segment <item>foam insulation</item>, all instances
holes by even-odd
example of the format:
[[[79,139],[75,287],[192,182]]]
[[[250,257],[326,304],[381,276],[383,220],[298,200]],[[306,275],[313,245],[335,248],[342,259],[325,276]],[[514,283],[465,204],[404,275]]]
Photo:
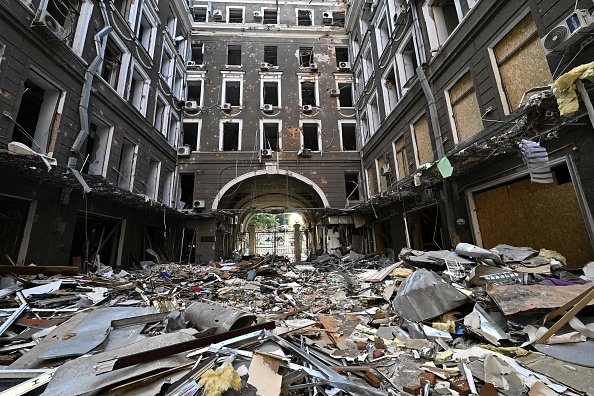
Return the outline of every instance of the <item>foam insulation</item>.
[[[594,78],[594,61],[577,67],[559,77],[552,85],[552,90],[557,100],[561,116],[568,116],[574,114],[579,108],[579,101],[576,89],[576,80],[581,79]]]

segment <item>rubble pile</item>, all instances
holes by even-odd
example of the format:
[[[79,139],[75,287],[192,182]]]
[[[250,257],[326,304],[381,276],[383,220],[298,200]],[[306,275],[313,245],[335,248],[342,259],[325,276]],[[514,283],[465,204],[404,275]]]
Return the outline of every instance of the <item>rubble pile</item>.
[[[418,251],[404,248],[400,253],[362,255],[355,253],[314,256],[306,262],[290,262],[283,257],[269,256],[199,265],[143,262],[140,269],[124,271],[97,265],[93,274],[73,275],[67,267],[3,267],[0,289],[0,365],[0,395],[264,395],[540,395],[594,395],[594,324],[590,307],[594,302],[594,262],[579,270],[566,270],[565,258],[555,251],[500,245],[490,251],[461,242],[454,251]]]

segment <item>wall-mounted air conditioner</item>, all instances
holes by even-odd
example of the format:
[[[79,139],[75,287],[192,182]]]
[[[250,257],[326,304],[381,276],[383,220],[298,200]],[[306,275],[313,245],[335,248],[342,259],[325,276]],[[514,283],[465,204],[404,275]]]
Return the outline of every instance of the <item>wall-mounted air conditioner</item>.
[[[221,106],[221,110],[226,111],[231,111],[232,106],[231,105],[230,103],[223,103]]]
[[[184,110],[191,111],[196,111],[199,109],[198,102],[196,101],[186,101],[184,106]]]
[[[181,146],[177,148],[178,157],[182,157],[189,156],[191,153],[191,147],[186,145],[185,146]]]
[[[43,26],[51,33],[60,40],[66,39],[67,35],[66,31],[56,20],[52,15],[48,13],[46,9],[40,8],[37,12],[35,17],[32,23],[32,26]]]
[[[328,11],[322,13],[322,17],[324,25],[325,24],[332,24],[333,22],[333,16],[332,12]]]
[[[300,150],[299,149],[298,156],[308,158],[312,156],[312,152],[311,149],[310,149],[305,148]]]
[[[219,21],[223,21],[223,14],[221,10],[213,10],[212,14],[214,21],[221,22]]]
[[[303,113],[309,113],[313,112],[313,106],[311,105],[303,105],[302,108]]]
[[[192,68],[197,67],[197,65],[195,61],[187,61],[186,63],[186,67],[188,68]]]
[[[193,203],[193,208],[196,209],[200,209],[205,208],[205,201],[203,200],[194,200]]]
[[[351,69],[351,65],[350,62],[341,61],[340,63],[339,61],[339,69],[343,70],[344,71],[349,71]]]
[[[544,50],[547,55],[551,53],[564,50],[568,46],[579,40],[583,34],[588,33],[592,30],[591,26],[594,24],[594,17],[585,9],[578,9],[570,14],[560,23],[549,31],[541,41]]]
[[[318,64],[315,62],[310,62],[309,66],[310,70],[314,71],[318,69]]]
[[[331,89],[330,92],[330,96],[335,97],[341,96],[340,95],[340,89]]]
[[[389,164],[385,164],[381,166],[380,170],[380,174],[381,176],[385,176],[389,174],[391,171],[390,166]]]
[[[258,20],[258,21],[263,19],[263,12],[261,11],[255,11],[254,10],[253,15],[254,20]]]
[[[406,14],[406,9],[407,11],[406,5],[406,1],[404,0],[396,0],[395,3],[395,13],[393,18],[395,24],[399,24],[402,20]]]
[[[272,157],[273,155],[273,150],[269,149],[262,149],[261,152],[261,157],[263,158]]]
[[[267,62],[261,62],[260,65],[260,69],[263,71],[267,71],[275,66]]]
[[[268,112],[268,113],[273,111],[273,105],[269,104],[264,104],[262,108],[263,113],[264,112]]]

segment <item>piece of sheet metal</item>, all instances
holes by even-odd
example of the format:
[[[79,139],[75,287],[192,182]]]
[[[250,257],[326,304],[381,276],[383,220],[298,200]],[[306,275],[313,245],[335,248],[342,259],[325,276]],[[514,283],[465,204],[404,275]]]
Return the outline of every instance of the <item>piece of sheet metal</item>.
[[[17,292],[17,296],[21,302],[21,304],[4,322],[0,327],[0,337],[18,318],[28,307],[27,303],[21,292]]]
[[[551,344],[531,344],[537,351],[556,359],[562,360],[562,361],[586,367],[594,368],[594,340],[590,339],[586,341],[577,343]]]
[[[502,265],[503,263],[500,256],[490,250],[484,249],[474,245],[466,243],[460,243],[455,247],[455,252],[459,255],[475,258],[483,260],[492,260],[496,264]]]
[[[67,334],[63,336],[59,341],[39,357],[44,359],[48,359],[75,356],[80,356],[96,348],[105,342],[111,328],[111,321],[125,318],[133,316],[140,316],[150,314],[156,311],[152,308],[122,307],[111,307],[98,309],[92,312]]]
[[[186,308],[184,315],[185,320],[189,321],[191,326],[202,331],[212,328],[216,328],[215,334],[220,334],[235,329],[247,327],[254,323],[256,319],[255,315],[240,311],[235,309],[227,308],[217,305],[199,302],[195,302]]]
[[[1,392],[0,391],[0,396],[17,396],[24,395],[47,384],[52,378],[57,368],[50,370],[44,370],[45,372],[41,374],[36,377],[21,383]]]

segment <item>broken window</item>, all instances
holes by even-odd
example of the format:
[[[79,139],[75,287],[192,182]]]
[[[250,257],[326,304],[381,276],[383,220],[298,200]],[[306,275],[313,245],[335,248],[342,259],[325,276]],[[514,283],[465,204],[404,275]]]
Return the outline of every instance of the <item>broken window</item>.
[[[501,79],[500,91],[503,91],[502,99],[509,112],[517,109],[524,94],[528,89],[548,85],[552,79],[551,73],[537,32],[536,26],[530,13],[493,48],[496,63]]]
[[[154,124],[155,129],[162,133],[166,136],[166,130],[168,111],[168,106],[165,100],[161,97],[157,97]]]
[[[118,176],[117,186],[123,190],[132,191],[133,187],[134,172],[138,147],[127,139],[124,137],[117,170]]]
[[[56,116],[61,112],[61,101],[65,93],[35,73],[31,73],[31,76],[23,83],[24,89],[16,118],[12,139],[14,141],[22,143],[30,147],[34,151],[45,154],[52,151],[61,118]]]
[[[278,22],[278,17],[277,10],[275,9],[267,9],[269,8],[263,10],[263,23],[266,24],[277,24]]]
[[[175,147],[177,146],[180,126],[180,122],[178,118],[175,116],[171,116],[168,130],[168,134],[167,138],[169,143],[171,146]]]
[[[390,42],[390,35],[388,25],[388,20],[385,14],[381,20],[376,28],[376,37],[378,48],[378,55],[381,55]]]
[[[228,65],[242,66],[241,65],[241,45],[228,45],[227,64]]]
[[[410,83],[416,75],[416,68],[418,65],[412,35],[409,34],[409,38],[405,43],[398,51],[396,56],[398,65],[398,68],[401,86],[408,88]]]
[[[221,149],[224,151],[236,151],[240,149],[239,145],[240,141],[240,124],[237,122],[223,122],[223,130],[222,145]]]
[[[241,81],[232,81],[226,80],[228,81],[224,81],[224,90],[223,104],[228,103],[232,106],[241,106]]]
[[[117,12],[119,12],[122,16],[127,17],[129,14],[130,10],[131,0],[110,0],[112,1]]]
[[[336,47],[335,50],[336,63],[337,67],[340,67],[342,61],[343,62],[349,62],[349,56],[348,47]]]
[[[403,136],[394,142],[395,162],[396,162],[397,180],[400,180],[404,178],[409,175],[409,170],[408,159],[405,144],[405,140]]]
[[[312,26],[313,24],[313,11],[308,9],[298,9],[297,12],[297,25],[300,26]]]
[[[172,13],[171,9],[170,8],[166,21],[167,21],[166,25],[166,29],[170,36],[173,38],[175,37],[177,29],[177,18]]]
[[[341,136],[342,150],[345,151],[357,151],[356,136],[356,124],[353,122],[343,122],[345,121],[339,123]]]
[[[303,148],[312,150],[313,151],[320,151],[319,134],[319,123],[302,123],[302,144]]]
[[[111,134],[112,128],[100,122],[90,123],[89,132],[84,152],[82,154],[84,164],[81,170],[82,173],[93,175],[106,175],[109,152],[111,145]]]
[[[151,15],[146,6],[142,6],[141,9],[141,13],[136,30],[136,35],[138,40],[151,57],[153,56],[154,45],[156,36],[157,27],[157,23],[155,18]]]
[[[163,77],[169,86],[171,87],[173,81],[174,65],[173,56],[168,50],[164,49],[162,54],[161,67],[160,73]]]
[[[344,178],[346,197],[347,201],[360,201],[359,184],[359,172],[344,172]]]
[[[264,105],[268,104],[274,106],[279,106],[279,85],[280,81],[265,81],[263,84],[263,103]]]
[[[280,137],[279,124],[278,122],[270,123],[266,122],[262,124],[263,126],[263,147],[261,148],[277,151],[279,150],[279,141]]]
[[[159,181],[161,162],[151,159],[149,161],[148,175],[147,178],[145,195],[152,200],[156,200],[158,192],[159,185]]]
[[[353,107],[353,102],[352,83],[338,83],[339,95],[338,97],[339,101],[339,107],[342,108],[349,107]]]
[[[345,13],[343,12],[338,12],[334,11],[333,13],[332,11],[333,19],[333,25],[338,26],[344,26],[345,22]]]
[[[473,83],[472,76],[470,72],[465,75],[447,92],[446,97],[449,101],[448,106],[448,110],[450,117],[453,135],[457,136],[457,141],[465,141],[483,129],[482,117]]]
[[[193,204],[194,191],[195,183],[195,173],[179,173],[180,179],[180,198],[179,209],[191,209]]]
[[[305,68],[310,67],[312,62],[313,62],[313,47],[300,47],[299,50],[299,55],[300,67]]]
[[[371,116],[370,123],[370,133],[372,134],[376,132],[379,128],[381,120],[380,119],[380,115],[378,103],[377,94],[370,103],[369,106],[369,112]]]
[[[375,187],[375,183],[373,175],[373,169],[371,166],[366,169],[367,186],[368,192],[369,197],[373,197],[376,192]]]
[[[357,84],[358,94],[360,98],[362,94],[363,95],[365,88],[365,82],[362,70],[358,70],[358,71],[356,75],[357,80]]]
[[[367,116],[368,115],[364,113],[361,117],[361,130],[363,138],[363,143],[367,142],[371,136],[370,133],[369,124]]]
[[[161,197],[161,202],[166,205],[169,206],[171,205],[171,196],[172,186],[173,172],[163,169],[162,172],[163,185],[163,189]]]
[[[371,50],[368,48],[363,55],[363,69],[364,73],[365,81],[368,81],[371,77],[374,71]]]
[[[317,106],[316,93],[316,82],[302,81],[300,90],[301,94],[301,105],[303,106],[308,105],[316,107]]]
[[[176,66],[175,72],[173,90],[174,97],[179,100],[183,99],[182,98],[182,94],[184,83],[184,73],[181,68],[177,67]]]
[[[413,139],[413,143],[416,151],[417,168],[427,163],[433,162],[434,156],[428,121],[426,114],[424,114],[411,126],[411,130]]]
[[[440,47],[444,44],[460,22],[459,18],[462,14],[462,10],[460,7],[460,0],[442,0],[429,5],[423,5],[423,12],[427,25],[428,36],[432,51],[438,51]]]
[[[376,164],[379,181],[380,191],[386,191],[391,182],[390,177],[390,170],[389,163],[384,155],[382,155],[376,159]]]
[[[67,1],[47,1],[46,8],[47,13],[53,17],[57,24],[64,28],[64,37],[58,37],[61,39],[65,39],[71,46],[75,35],[78,20],[80,15],[81,7],[84,2],[83,0],[71,0]]]
[[[146,76],[142,75],[140,69],[133,67],[130,79],[128,96],[128,101],[139,111],[144,114],[148,97],[148,87],[149,89],[148,79]]]
[[[278,50],[277,52],[277,46],[265,46],[264,49],[264,62],[268,63],[275,66],[278,66],[277,59]]]
[[[202,7],[194,6],[193,9],[193,17],[195,22],[207,22],[207,7]]]
[[[107,83],[115,89],[118,88],[119,77],[122,65],[123,52],[110,36],[108,37],[104,48],[104,57],[100,75]]]
[[[203,89],[203,80],[187,80],[187,101],[196,101],[199,107],[202,107]]]
[[[358,56],[360,49],[360,45],[358,37],[354,37],[352,40],[353,59],[354,59]]]
[[[191,53],[192,61],[193,61],[198,65],[203,65],[204,63],[204,44],[202,43],[192,43],[191,49]]]
[[[395,107],[398,101],[398,95],[396,83],[396,76],[394,68],[390,67],[386,74],[383,76],[382,87],[384,99],[385,109],[387,114],[391,113],[391,112]]]
[[[227,22],[230,23],[242,23],[244,22],[244,18],[243,13],[244,9],[242,8],[234,8],[228,7],[227,9],[228,13],[228,17]]]
[[[199,146],[198,143],[200,130],[200,126],[201,126],[199,122],[183,122],[183,138],[182,145],[190,147],[191,151],[197,151]]]

